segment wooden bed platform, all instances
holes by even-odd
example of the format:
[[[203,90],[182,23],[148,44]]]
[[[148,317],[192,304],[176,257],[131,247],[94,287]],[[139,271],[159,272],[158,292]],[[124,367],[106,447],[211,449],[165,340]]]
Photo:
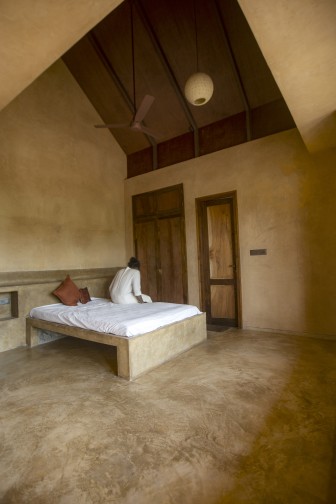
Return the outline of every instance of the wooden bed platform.
[[[128,338],[103,333],[28,317],[26,321],[26,341],[28,346],[32,347],[39,344],[38,330],[45,330],[64,335],[109,345],[117,347],[117,356],[118,376],[128,380],[133,380],[148,371],[172,359],[180,354],[206,340],[207,336],[206,327],[206,314],[202,313],[136,337]]]

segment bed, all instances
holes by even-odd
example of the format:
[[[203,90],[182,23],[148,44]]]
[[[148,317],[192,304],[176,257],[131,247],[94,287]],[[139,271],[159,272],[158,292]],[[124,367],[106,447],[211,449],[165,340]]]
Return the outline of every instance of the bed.
[[[114,346],[117,350],[117,358],[118,376],[128,380],[132,380],[163,363],[168,361],[207,339],[205,313],[200,312],[196,306],[170,303],[150,303],[127,305],[117,305],[106,299],[98,298],[93,298],[89,303],[72,306],[66,306],[60,303],[33,308],[26,320],[26,335],[27,345],[31,347],[39,345],[39,332],[42,330]]]

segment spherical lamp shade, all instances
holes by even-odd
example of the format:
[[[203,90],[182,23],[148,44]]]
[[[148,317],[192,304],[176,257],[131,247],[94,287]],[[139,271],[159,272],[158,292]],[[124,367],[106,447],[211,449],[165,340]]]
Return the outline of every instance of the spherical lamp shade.
[[[211,98],[214,90],[214,86],[211,78],[207,74],[200,72],[191,75],[186,82],[184,92],[187,99],[192,105],[199,106],[203,105],[208,102]]]

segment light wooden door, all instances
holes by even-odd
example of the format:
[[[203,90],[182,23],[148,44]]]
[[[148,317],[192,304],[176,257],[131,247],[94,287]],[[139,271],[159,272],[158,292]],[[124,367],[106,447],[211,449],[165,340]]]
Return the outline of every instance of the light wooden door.
[[[228,196],[216,196],[197,200],[197,206],[200,252],[200,262],[202,305],[203,310],[207,312],[207,322],[211,324],[233,326],[239,326],[238,283],[238,238],[236,228],[235,194]]]

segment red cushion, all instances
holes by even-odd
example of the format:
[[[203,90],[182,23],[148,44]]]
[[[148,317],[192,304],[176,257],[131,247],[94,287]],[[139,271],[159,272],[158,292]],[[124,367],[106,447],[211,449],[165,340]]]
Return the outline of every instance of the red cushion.
[[[86,304],[87,302],[91,301],[90,295],[87,287],[83,288],[80,288],[79,290],[80,294],[80,298],[79,299],[82,304]]]
[[[66,279],[62,282],[58,288],[53,291],[53,294],[59,298],[62,303],[68,306],[76,306],[80,298],[80,292],[78,288],[75,284],[71,279],[69,275],[67,275]]]

